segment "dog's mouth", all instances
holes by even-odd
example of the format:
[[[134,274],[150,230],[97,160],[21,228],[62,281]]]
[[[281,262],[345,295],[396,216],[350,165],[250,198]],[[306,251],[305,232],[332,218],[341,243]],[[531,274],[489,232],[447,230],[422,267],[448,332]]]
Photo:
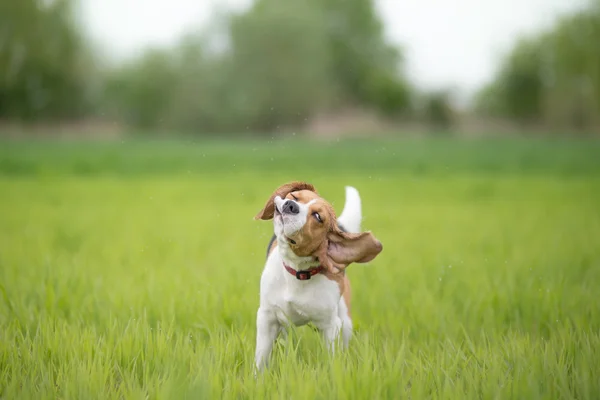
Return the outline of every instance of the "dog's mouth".
[[[283,236],[288,243],[294,245],[298,244],[297,243],[295,240],[288,236],[284,234]],[[281,217],[281,224],[284,225],[283,217]]]
[[[284,216],[278,208],[279,207],[275,206],[274,217],[274,218],[282,224],[282,226],[285,225],[284,218]],[[288,243],[295,245],[298,243],[293,239],[286,235],[284,235],[284,237]]]

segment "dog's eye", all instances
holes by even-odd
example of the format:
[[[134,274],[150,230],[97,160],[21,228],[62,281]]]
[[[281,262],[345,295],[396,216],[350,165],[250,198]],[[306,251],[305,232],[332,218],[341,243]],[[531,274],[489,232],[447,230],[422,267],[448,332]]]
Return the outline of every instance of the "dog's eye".
[[[290,193],[290,194],[295,201],[298,201],[298,198],[294,195]]]
[[[323,222],[320,215],[316,212],[315,211],[312,215],[321,223]]]

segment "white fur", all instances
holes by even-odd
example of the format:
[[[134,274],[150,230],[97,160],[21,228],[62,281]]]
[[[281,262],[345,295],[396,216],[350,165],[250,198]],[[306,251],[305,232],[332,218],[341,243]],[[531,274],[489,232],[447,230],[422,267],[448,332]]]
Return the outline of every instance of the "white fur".
[[[260,304],[257,314],[257,331],[255,361],[257,369],[261,370],[267,363],[277,336],[290,324],[301,326],[311,322],[321,331],[330,350],[334,351],[336,342],[341,330],[344,348],[348,345],[352,332],[352,323],[345,303],[342,298],[338,284],[321,274],[314,275],[311,279],[301,281],[285,270],[283,263],[298,271],[319,265],[309,257],[297,257],[289,247],[286,237],[296,232],[306,223],[309,205],[298,203],[301,211],[295,215],[281,215],[276,212],[274,219],[274,230],[278,241],[277,248],[269,255],[261,277],[260,288]],[[347,231],[358,233],[360,229],[361,218],[361,204],[358,191],[351,187],[346,187],[346,203],[339,220]],[[286,200],[276,196],[275,205],[279,211]]]
[[[344,227],[348,231],[352,233],[359,233],[361,229],[362,214],[361,209],[361,200],[358,191],[354,187],[346,186],[346,197],[344,209],[338,218],[338,223]]]

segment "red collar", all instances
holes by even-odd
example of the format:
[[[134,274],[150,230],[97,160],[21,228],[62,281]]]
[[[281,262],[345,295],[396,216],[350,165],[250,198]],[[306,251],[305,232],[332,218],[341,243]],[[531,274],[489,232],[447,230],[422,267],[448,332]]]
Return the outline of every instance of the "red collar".
[[[283,263],[284,268],[292,275],[296,277],[299,280],[307,280],[311,279],[312,276],[317,274],[321,272],[324,268],[323,266],[319,265],[318,267],[307,270],[296,270]]]

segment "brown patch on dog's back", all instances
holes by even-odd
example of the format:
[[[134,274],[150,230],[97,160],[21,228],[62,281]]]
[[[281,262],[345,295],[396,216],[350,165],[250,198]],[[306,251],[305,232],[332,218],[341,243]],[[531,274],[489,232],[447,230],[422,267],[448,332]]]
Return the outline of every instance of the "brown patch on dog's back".
[[[350,282],[348,277],[345,273],[345,271],[334,273],[326,269],[324,269],[322,273],[326,278],[335,282],[338,284],[340,291],[347,308],[349,317],[351,316],[350,309],[351,297],[351,293]]]
[[[351,290],[349,278],[345,275],[344,276],[344,290],[342,293],[343,298],[347,308],[347,312],[349,317],[351,317]]]

